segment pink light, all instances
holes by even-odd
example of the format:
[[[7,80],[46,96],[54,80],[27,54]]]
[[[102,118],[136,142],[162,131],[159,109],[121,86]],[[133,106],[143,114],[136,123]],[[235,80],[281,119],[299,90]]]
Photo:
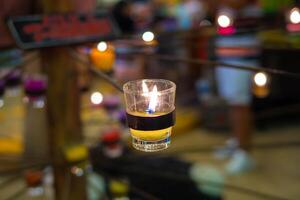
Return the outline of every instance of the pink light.
[[[296,24],[290,23],[286,25],[287,30],[290,32],[300,32],[300,24]]]
[[[217,32],[218,34],[223,35],[230,35],[234,34],[236,30],[235,29],[233,26],[229,26],[224,28],[222,27],[218,27]]]

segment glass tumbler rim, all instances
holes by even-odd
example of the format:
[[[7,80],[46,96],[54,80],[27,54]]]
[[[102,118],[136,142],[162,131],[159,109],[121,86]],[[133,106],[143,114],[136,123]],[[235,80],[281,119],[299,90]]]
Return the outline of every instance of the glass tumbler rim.
[[[138,80],[134,80],[126,82],[123,86],[123,89],[124,93],[131,94],[137,93],[137,91],[133,91],[129,90],[128,86],[131,84],[144,81],[163,82],[169,83],[170,87],[162,90],[157,91],[161,94],[169,93],[174,92],[175,92],[176,88],[176,84],[173,82],[169,80],[163,79],[136,79]]]

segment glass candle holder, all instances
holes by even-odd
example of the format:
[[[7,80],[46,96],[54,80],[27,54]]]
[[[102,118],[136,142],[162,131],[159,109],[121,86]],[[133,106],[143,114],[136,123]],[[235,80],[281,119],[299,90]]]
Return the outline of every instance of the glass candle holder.
[[[170,144],[170,139],[172,128],[175,123],[175,95],[176,85],[171,81],[160,79],[142,79],[144,80],[139,80],[127,82],[123,87],[125,99],[127,119],[128,124],[132,138],[133,147],[141,151],[152,152],[166,149]]]

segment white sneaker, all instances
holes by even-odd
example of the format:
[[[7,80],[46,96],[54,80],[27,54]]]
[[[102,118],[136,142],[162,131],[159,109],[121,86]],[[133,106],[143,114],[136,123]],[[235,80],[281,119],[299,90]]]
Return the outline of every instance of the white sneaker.
[[[240,149],[237,149],[232,156],[231,160],[229,162],[226,166],[225,169],[228,174],[234,175],[238,174],[252,170],[255,166],[255,162],[253,158],[245,151]]]
[[[214,156],[218,159],[222,159],[221,160],[231,157],[238,148],[239,145],[237,140],[235,138],[231,138],[226,141],[225,146],[217,148],[214,152]]]

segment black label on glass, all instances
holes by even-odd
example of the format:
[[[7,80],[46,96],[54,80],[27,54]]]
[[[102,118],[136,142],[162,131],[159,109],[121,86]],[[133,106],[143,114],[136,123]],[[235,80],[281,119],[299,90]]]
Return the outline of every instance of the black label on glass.
[[[159,130],[171,127],[172,126],[174,126],[175,122],[175,110],[167,114],[158,116],[145,117],[141,116],[137,116],[127,113],[127,121],[129,128],[131,128],[137,130],[151,131],[152,130]]]

